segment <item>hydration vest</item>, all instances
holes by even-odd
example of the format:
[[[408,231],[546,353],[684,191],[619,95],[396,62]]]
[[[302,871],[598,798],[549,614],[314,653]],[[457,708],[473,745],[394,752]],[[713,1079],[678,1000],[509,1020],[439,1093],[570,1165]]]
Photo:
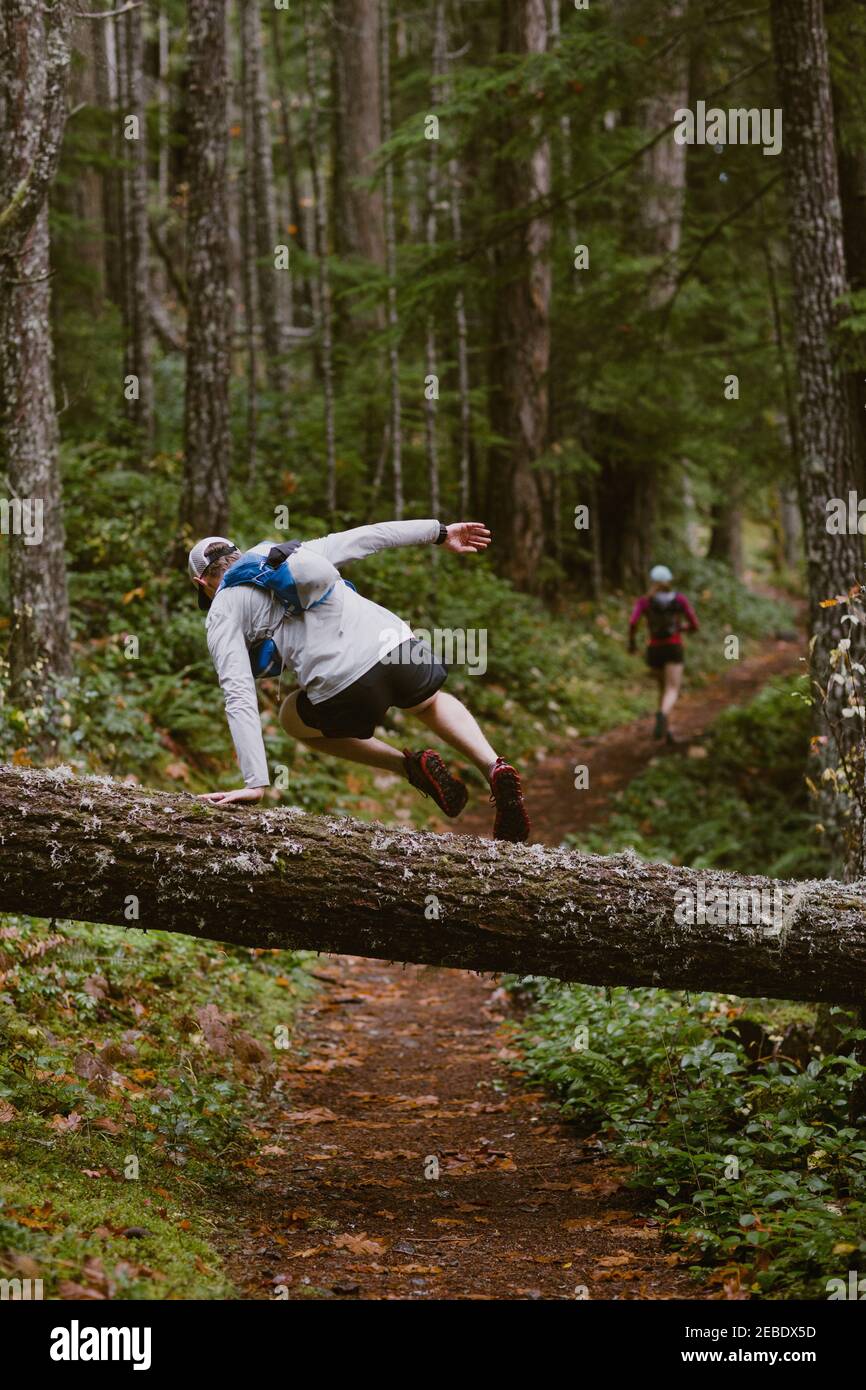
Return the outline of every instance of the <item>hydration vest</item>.
[[[301,541],[294,540],[273,545],[265,556],[252,550],[247,552],[226,571],[218,588],[251,585],[273,594],[281,603],[287,616],[301,617],[305,611],[291,569],[291,556],[302,545]],[[273,637],[269,635],[248,649],[254,680],[281,675],[283,665],[281,655]],[[306,606],[313,608],[326,601],[333,592],[333,584],[322,595]],[[344,581],[349,587],[354,588],[348,581]]]
[[[679,632],[680,622],[680,610],[676,600],[678,596],[676,593],[661,593],[650,596],[647,612],[647,620],[651,635],[655,639],[669,639]]]

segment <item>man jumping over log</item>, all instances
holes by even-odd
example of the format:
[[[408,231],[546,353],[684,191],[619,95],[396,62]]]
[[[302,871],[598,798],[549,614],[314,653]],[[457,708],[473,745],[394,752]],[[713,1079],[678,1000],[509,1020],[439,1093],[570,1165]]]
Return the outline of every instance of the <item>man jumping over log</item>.
[[[389,708],[397,707],[419,718],[435,735],[472,761],[488,781],[495,808],[494,838],[518,842],[527,840],[530,828],[518,773],[489,744],[472,714],[461,702],[441,689],[448,673],[400,617],[362,597],[340,574],[337,567],[389,547],[434,543],[460,555],[486,550],[492,537],[484,524],[462,522],[447,526],[432,520],[378,523],[304,542],[262,543],[242,555],[232,540],[214,535],[198,542],[189,553],[189,575],[197,589],[199,606],[208,613],[206,628],[209,650],[224,694],[226,712],[245,786],[239,790],[205,793],[202,798],[219,804],[260,800],[270,780],[259,715],[255,678],[291,669],[300,687],[284,700],[279,719],[285,731],[314,750],[401,774],[453,819],[466,805],[467,789],[432,748],[403,752],[373,735]]]

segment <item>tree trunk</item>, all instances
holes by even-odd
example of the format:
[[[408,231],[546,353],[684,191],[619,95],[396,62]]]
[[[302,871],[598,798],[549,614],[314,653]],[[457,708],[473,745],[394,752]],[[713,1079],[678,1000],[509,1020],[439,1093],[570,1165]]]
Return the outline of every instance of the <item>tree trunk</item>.
[[[333,7],[336,75],[333,159],[333,180],[335,247],[340,256],[357,255],[381,267],[385,265],[385,227],[383,193],[361,185],[375,174],[375,157],[383,139],[381,97],[379,0],[337,0]]]
[[[743,575],[742,510],[735,499],[713,504],[711,511],[711,530],[708,551],[709,558],[718,560],[730,566],[732,574],[740,581]]]
[[[547,447],[551,277],[549,261],[550,225],[547,218],[536,218],[509,238],[502,252],[494,331],[490,409],[492,429],[507,443],[495,446],[490,453],[488,509],[492,528],[500,540],[507,574],[519,588],[537,589],[539,568],[546,551],[545,505],[540,475],[535,466]],[[499,158],[494,172],[496,197],[500,211],[506,213],[546,196],[550,193],[550,155],[548,142],[539,136],[528,158]],[[544,0],[501,0],[501,51],[519,56],[546,51],[546,17]],[[520,124],[513,116],[504,122],[503,142],[517,138]]]
[[[418,243],[425,234],[424,221],[421,214],[422,198],[419,194],[421,183],[418,160],[407,151],[402,160],[403,202],[409,243]],[[400,14],[397,5],[394,16],[395,46],[398,69],[405,73],[408,59],[410,65],[416,56],[410,44],[406,17]],[[435,32],[438,22],[434,11],[433,22]],[[436,60],[434,52],[434,71]]]
[[[165,5],[165,0],[160,0],[160,7],[156,16],[156,80],[155,84],[157,148],[156,171],[156,205],[162,216],[169,207],[169,144],[171,92],[170,77],[170,59],[171,39],[170,20]],[[170,289],[170,281],[164,264],[160,263],[154,270],[154,291],[161,296],[167,295]]]
[[[859,148],[852,150],[840,150],[838,163],[844,243],[848,280],[852,290],[859,291],[866,289],[866,150]],[[858,450],[857,488],[862,493],[866,484],[866,377],[860,368],[848,373],[848,383],[854,417],[855,440]]]
[[[287,417],[289,402],[289,378],[285,355],[287,344],[285,330],[288,322],[284,276],[289,272],[276,268],[277,223],[267,77],[262,50],[262,31],[258,0],[242,0],[242,42],[245,98],[244,118],[251,130],[253,163],[252,174],[255,216],[254,221],[259,306],[269,385],[277,397],[280,413]]]
[[[862,573],[862,540],[858,534],[833,534],[828,527],[827,503],[832,498],[845,499],[857,483],[857,456],[847,382],[837,363],[833,340],[848,290],[845,266],[827,46],[822,0],[771,0],[771,31],[785,135],[783,156],[788,209],[789,250],[793,281],[793,305],[798,383],[797,447],[809,591],[812,678],[825,687],[831,671],[830,654],[843,636],[851,636],[851,658],[865,662],[863,627],[841,622],[846,604],[821,607],[822,601],[847,592]],[[836,768],[843,752],[833,736],[833,728],[845,728],[853,746],[862,738],[862,719],[840,717],[849,697],[844,683],[833,684],[825,708],[816,703],[818,757],[824,767]],[[822,801],[822,820],[833,841],[841,836],[844,800],[825,791]]]
[[[440,511],[440,476],[437,433],[438,387],[436,328],[435,316],[431,309],[427,317],[425,341],[425,389],[424,396],[425,442],[427,460],[430,515],[438,518]],[[436,248],[438,237],[439,157],[439,139],[428,140],[425,234],[426,245],[431,254]],[[447,47],[445,15],[445,0],[437,0],[434,16],[431,95],[434,110],[442,99]]]
[[[309,949],[486,971],[505,971],[599,984],[716,990],[732,994],[849,1003],[866,993],[866,883],[843,885],[829,880],[798,884],[641,862],[631,852],[607,858],[364,823],[347,818],[310,816],[297,809],[224,811],[187,797],[147,791],[101,777],[74,779],[67,769],[40,770],[0,769],[0,910],[172,931],[260,948]],[[709,905],[713,892],[783,895],[787,915],[779,927],[741,910],[738,925],[705,921],[712,909],[697,914],[699,925],[684,925],[678,904],[688,892]]]
[[[308,249],[304,233],[304,211],[302,207],[295,142],[292,125],[290,105],[284,74],[284,54],[281,27],[286,11],[271,10],[271,38],[273,43],[282,143],[283,165],[285,170],[287,190],[289,235],[301,250]],[[299,302],[308,312],[310,307],[310,293],[304,277],[297,276],[290,270],[292,291],[292,321],[297,323]]]
[[[461,516],[468,516],[470,509],[470,464],[472,449],[472,428],[468,348],[468,329],[464,293],[462,285],[456,290],[454,307],[457,336],[457,382],[460,406],[459,419],[459,461],[458,465],[460,512]],[[460,162],[452,155],[447,164],[448,191],[452,238],[458,254],[462,241],[462,210],[461,206],[462,184]],[[450,99],[452,90],[448,44],[447,14],[443,13],[444,49],[442,57],[442,88],[444,101]],[[439,0],[439,4],[444,6],[444,0]]]
[[[144,96],[144,46],[142,8],[138,7],[123,14],[116,19],[120,83],[120,150],[123,161],[122,180],[123,191],[121,232],[123,253],[124,397],[126,417],[134,431],[135,445],[143,459],[149,454],[153,445],[154,411],[151,354],[148,201],[147,135]]]
[[[384,182],[385,257],[388,280],[387,298],[389,339],[389,367],[391,402],[391,457],[393,482],[394,514],[397,519],[402,519],[404,506],[402,462],[402,416],[399,371],[399,322],[397,300],[397,271],[393,163],[389,158],[385,166]],[[391,138],[390,41],[390,0],[379,0],[380,71],[381,91],[382,135],[383,143]]]
[[[57,187],[53,200],[54,205],[74,218],[78,224],[75,228],[76,258],[87,268],[88,276],[76,283],[76,290],[87,313],[94,316],[101,312],[105,294],[105,257],[102,239],[104,232],[103,191],[102,177],[97,162],[103,146],[104,128],[101,123],[100,96],[97,79],[103,40],[101,26],[78,17],[73,24],[71,48],[75,56],[70,73],[69,106],[81,112],[77,118],[86,125],[86,133],[76,145],[76,159],[73,176],[66,186]]]
[[[559,122],[560,137],[558,155],[559,170],[564,186],[569,189],[573,181],[573,138],[571,117],[564,115]],[[561,0],[550,0],[550,31],[551,47],[558,50],[562,39]],[[570,200],[566,206],[564,219],[567,237],[567,245],[572,251],[577,241],[577,210],[574,202]],[[581,278],[577,277],[576,288],[578,292],[582,289]]]
[[[121,179],[118,167],[107,167],[102,170],[102,194],[103,226],[102,249],[106,290],[111,302],[121,308],[123,292],[121,218]],[[96,49],[95,69],[101,107],[109,114],[115,149],[119,140],[119,78],[117,58],[117,37],[114,23],[109,21],[94,24]]]
[[[656,142],[642,157],[639,165],[640,195],[636,201],[639,251],[659,259],[649,286],[649,304],[652,309],[661,309],[667,304],[676,285],[676,254],[680,246],[686,183],[687,148],[669,137]],[[689,94],[689,50],[685,38],[681,36],[668,42],[665,56],[656,64],[658,91],[640,106],[640,123],[648,137],[663,129],[671,120],[672,112],[687,105]],[[665,8],[666,18],[677,24],[683,22],[687,13],[688,0],[674,0]]]
[[[58,437],[52,370],[48,195],[57,167],[63,137],[69,62],[69,17],[65,5],[49,10],[17,0],[3,0],[0,16],[0,284],[0,473],[5,474],[8,506],[9,575],[12,622],[9,658],[11,697],[25,707],[43,697],[54,678],[72,672]]]
[[[326,204],[325,181],[321,172],[319,154],[319,119],[314,36],[309,14],[309,6],[304,5],[304,35],[309,107],[308,136],[310,171],[313,185],[315,208],[315,248],[317,268],[319,335],[323,385],[326,455],[326,507],[333,522],[337,504],[332,312],[328,257],[328,218]]]
[[[258,449],[258,353],[257,348],[258,302],[255,267],[254,222],[251,151],[246,130],[244,136],[245,159],[239,182],[242,280],[244,315],[244,338],[246,351],[245,473],[248,483],[253,484],[257,471]]]
[[[225,533],[228,522],[228,485],[231,450],[228,395],[230,367],[231,308],[228,259],[227,152],[228,128],[225,0],[188,0],[188,58],[189,184],[187,238],[188,345],[185,412],[185,464],[181,524],[197,535]]]

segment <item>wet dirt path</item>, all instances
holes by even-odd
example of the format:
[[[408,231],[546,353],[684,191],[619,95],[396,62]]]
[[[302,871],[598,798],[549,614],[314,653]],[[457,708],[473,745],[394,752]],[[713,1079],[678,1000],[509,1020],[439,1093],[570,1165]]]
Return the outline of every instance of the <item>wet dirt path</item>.
[[[556,1106],[543,1092],[529,1091],[514,1069],[505,999],[493,980],[453,971],[338,957],[320,962],[321,993],[304,1011],[274,1100],[272,1125],[256,1132],[259,1156],[246,1167],[222,1241],[229,1271],[245,1298],[432,1299],[719,1298],[718,1287],[699,1287],[663,1246],[656,1222],[641,1213],[640,1199],[625,1186],[629,1174],[606,1153],[600,1137],[583,1137],[559,1119]],[[557,845],[564,834],[602,819],[613,795],[660,753],[650,737],[652,720],[644,719],[572,745],[524,772],[535,840]],[[802,644],[781,640],[680,700],[674,725],[681,747],[662,754],[676,756],[728,705],[746,702],[771,676],[797,670]],[[490,834],[491,812],[477,802],[460,821],[460,831]],[[573,766],[589,765],[591,790],[574,793]]]

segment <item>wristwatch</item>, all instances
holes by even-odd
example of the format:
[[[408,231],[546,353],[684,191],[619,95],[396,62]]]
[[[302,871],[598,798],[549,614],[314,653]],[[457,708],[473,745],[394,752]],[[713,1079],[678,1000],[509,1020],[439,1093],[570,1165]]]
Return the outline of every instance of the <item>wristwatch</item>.
[[[446,540],[448,529],[445,524],[440,523],[439,534],[434,543],[436,545],[442,545]]]

